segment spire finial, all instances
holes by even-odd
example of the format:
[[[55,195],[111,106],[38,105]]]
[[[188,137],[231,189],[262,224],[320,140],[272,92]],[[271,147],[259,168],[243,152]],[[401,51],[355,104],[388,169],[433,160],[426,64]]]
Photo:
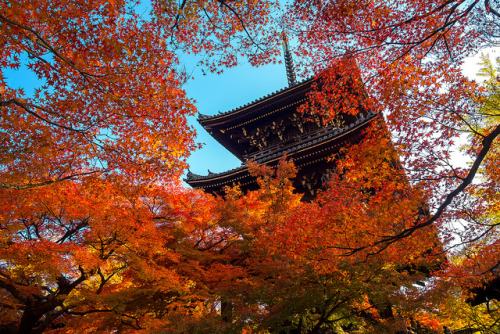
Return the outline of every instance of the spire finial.
[[[284,30],[282,34],[283,42],[283,47],[286,70],[289,87],[296,85],[296,76],[294,71],[293,60],[290,52],[288,46],[287,37],[285,32]]]

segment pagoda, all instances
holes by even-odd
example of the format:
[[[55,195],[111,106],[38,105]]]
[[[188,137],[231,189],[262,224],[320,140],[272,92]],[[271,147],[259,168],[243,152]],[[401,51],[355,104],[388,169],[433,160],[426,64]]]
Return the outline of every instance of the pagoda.
[[[284,37],[284,56],[288,81],[287,87],[237,108],[211,116],[200,114],[197,120],[208,133],[242,162],[241,166],[221,173],[213,173],[209,171],[207,175],[198,175],[189,171],[185,180],[192,188],[202,189],[211,194],[224,195],[224,187],[239,185],[243,192],[259,189],[255,177],[250,174],[247,163],[253,161],[266,166],[276,167],[280,159],[285,155],[294,162],[298,173],[292,183],[296,192],[303,194],[302,201],[309,201],[315,198],[319,190],[324,188],[334,170],[334,158],[340,158],[342,148],[362,140],[365,131],[380,116],[361,105],[358,106],[359,111],[353,114],[338,113],[333,120],[316,113],[305,113],[298,110],[301,105],[308,100],[308,94],[322,85],[321,79],[315,77],[297,82],[293,67],[292,58]],[[442,256],[426,265],[403,268],[400,270],[419,271],[428,274],[440,265]],[[387,317],[393,317],[390,307],[386,310],[379,310]],[[337,78],[343,74],[337,73]],[[358,72],[351,75],[360,75]]]
[[[362,131],[377,116],[362,107],[356,115],[339,114],[331,121],[318,114],[306,114],[297,110],[308,98],[308,94],[319,84],[318,79],[312,78],[297,83],[292,60],[285,37],[283,41],[288,87],[232,110],[212,116],[199,114],[198,121],[207,132],[242,162],[242,166],[220,173],[213,173],[209,171],[207,175],[198,175],[189,171],[185,180],[192,188],[204,190],[209,193],[223,195],[225,186],[239,185],[243,191],[258,189],[255,177],[251,176],[246,163],[252,160],[260,164],[275,167],[281,157],[285,154],[292,160],[297,168],[297,174],[293,184],[297,192],[304,194],[303,200],[311,200],[328,180],[332,167],[331,157],[339,153],[340,149],[350,143],[359,141],[362,135]]]

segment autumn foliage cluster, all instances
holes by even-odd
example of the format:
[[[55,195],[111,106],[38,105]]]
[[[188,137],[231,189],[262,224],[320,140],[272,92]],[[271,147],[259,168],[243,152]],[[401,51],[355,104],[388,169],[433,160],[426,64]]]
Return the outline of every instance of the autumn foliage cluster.
[[[395,333],[417,323],[428,331],[440,331],[444,324],[453,329],[473,328],[489,334],[499,329],[499,153],[499,63],[482,57],[482,85],[463,77],[460,67],[465,57],[497,42],[499,14],[496,0],[290,1],[160,0],[145,4],[129,1],[1,0],[0,19],[0,332],[4,333],[206,333],[339,333],[356,330],[363,333]],[[261,190],[244,194],[237,186],[227,189],[224,199],[185,188],[180,181],[189,153],[196,148],[194,131],[185,119],[197,111],[182,87],[189,78],[182,70],[183,55],[197,55],[204,70],[218,73],[246,58],[253,66],[279,61],[281,32],[286,31],[302,75],[315,75],[324,85],[312,92],[302,109],[335,119],[339,113],[356,114],[362,108],[379,114],[360,143],[352,144],[332,159],[333,175],[315,200],[306,204],[291,186],[296,169],[284,156],[277,169],[250,164]],[[36,88],[3,73],[18,69],[32,74]],[[357,79],[347,87],[343,82],[355,70]]]

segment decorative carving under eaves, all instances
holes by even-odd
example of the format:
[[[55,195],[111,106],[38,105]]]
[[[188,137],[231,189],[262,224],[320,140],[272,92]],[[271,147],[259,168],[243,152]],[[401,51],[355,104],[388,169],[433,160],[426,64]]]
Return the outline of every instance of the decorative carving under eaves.
[[[302,175],[302,176],[299,181],[302,188],[307,190],[308,194],[309,195],[313,197],[317,195],[317,191],[321,186],[319,179],[318,181],[317,173],[316,171],[310,172],[312,173]]]

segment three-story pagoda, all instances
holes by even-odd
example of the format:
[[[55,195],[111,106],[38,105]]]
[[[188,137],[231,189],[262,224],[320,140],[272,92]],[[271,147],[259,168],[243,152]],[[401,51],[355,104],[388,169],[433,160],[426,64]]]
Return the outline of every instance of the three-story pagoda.
[[[306,114],[297,110],[308,98],[308,94],[320,83],[314,78],[297,83],[295,77],[291,56],[285,40],[284,44],[285,62],[289,86],[238,108],[212,116],[199,115],[198,121],[207,132],[242,162],[240,167],[220,173],[208,173],[208,175],[197,175],[189,171],[185,180],[191,187],[215,194],[223,194],[224,187],[239,184],[243,191],[258,189],[255,177],[251,176],[246,163],[251,160],[264,165],[275,166],[284,154],[295,163],[298,171],[294,183],[296,191],[304,194],[304,200],[311,200],[328,179],[332,166],[331,157],[339,153],[340,149],[348,144],[361,140],[363,130],[376,115],[360,106],[359,112],[354,115],[340,114],[333,120],[327,120],[319,114]]]

